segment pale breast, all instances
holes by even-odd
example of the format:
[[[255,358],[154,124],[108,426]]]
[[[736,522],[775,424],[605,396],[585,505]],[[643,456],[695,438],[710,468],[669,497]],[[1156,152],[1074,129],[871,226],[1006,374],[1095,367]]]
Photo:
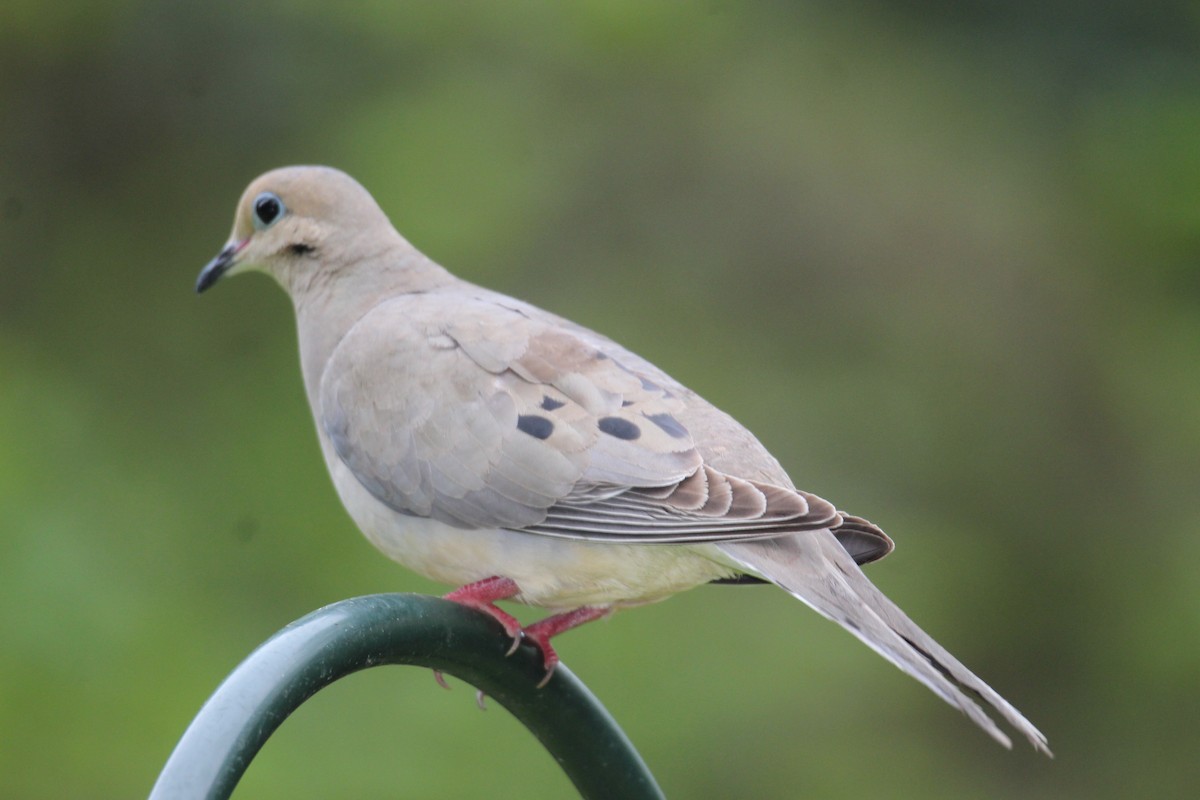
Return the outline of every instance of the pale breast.
[[[517,600],[531,605],[558,610],[586,605],[625,606],[653,602],[703,583],[735,573],[729,563],[720,563],[721,556],[715,548],[706,546],[600,544],[513,531],[457,528],[431,519],[398,513],[375,498],[335,456],[327,461],[336,489],[347,511],[371,543],[391,559],[428,578],[455,587],[496,575],[512,578],[523,591]]]

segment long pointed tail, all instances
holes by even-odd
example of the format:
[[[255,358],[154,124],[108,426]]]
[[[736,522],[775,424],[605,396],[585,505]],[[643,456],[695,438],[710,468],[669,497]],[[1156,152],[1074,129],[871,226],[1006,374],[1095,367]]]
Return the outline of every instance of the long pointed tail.
[[[830,619],[838,623],[905,672],[920,681],[946,701],[957,708],[1004,746],[1011,747],[1010,739],[970,694],[975,694],[1031,742],[1035,749],[1051,755],[1045,736],[1016,709],[917,626],[869,581],[832,534],[822,529],[771,539],[719,544],[719,548],[743,567],[773,582]]]

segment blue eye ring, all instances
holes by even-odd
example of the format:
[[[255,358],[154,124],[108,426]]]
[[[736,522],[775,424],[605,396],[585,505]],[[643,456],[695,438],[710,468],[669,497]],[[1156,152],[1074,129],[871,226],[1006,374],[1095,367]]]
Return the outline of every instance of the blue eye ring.
[[[280,198],[272,192],[262,192],[254,200],[252,206],[254,227],[259,230],[267,228],[276,222],[286,213],[286,208]]]

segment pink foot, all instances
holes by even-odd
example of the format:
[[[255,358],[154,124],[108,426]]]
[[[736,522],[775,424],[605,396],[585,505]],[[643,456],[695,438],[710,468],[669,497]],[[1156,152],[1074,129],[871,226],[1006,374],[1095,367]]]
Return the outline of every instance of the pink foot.
[[[444,596],[448,600],[481,611],[499,622],[514,641],[507,655],[514,653],[523,638],[537,645],[543,654],[543,662],[546,672],[538,687],[544,687],[552,676],[560,660],[550,642],[551,638],[573,628],[608,615],[612,610],[606,607],[586,606],[545,618],[523,629],[518,620],[495,605],[496,601],[512,598],[521,592],[514,580],[499,576],[493,576],[466,585]],[[442,686],[446,685],[443,677],[435,671],[435,677]],[[481,695],[477,700],[482,704]]]
[[[610,613],[611,609],[603,607],[585,606],[548,617],[537,622],[524,629],[524,636],[539,647],[543,654],[543,662],[546,672],[544,677],[538,684],[538,688],[544,687],[550,680],[560,660],[550,642],[552,637],[583,624],[603,617]]]
[[[464,586],[445,595],[444,598],[465,606],[481,611],[499,622],[514,641],[507,655],[514,653],[522,640],[522,626],[516,618],[494,605],[495,601],[512,598],[521,591],[515,582],[507,578],[494,576]]]

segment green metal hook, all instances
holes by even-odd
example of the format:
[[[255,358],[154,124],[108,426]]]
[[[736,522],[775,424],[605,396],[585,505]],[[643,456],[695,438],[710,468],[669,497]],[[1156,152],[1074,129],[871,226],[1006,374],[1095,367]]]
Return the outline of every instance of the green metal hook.
[[[511,643],[492,619],[452,602],[423,595],[387,594],[348,599],[320,609],[282,629],[241,663],[213,694],[189,726],[164,767],[150,795],[150,800],[228,799],[256,753],[285,718],[320,689],[355,671],[386,664],[409,664],[446,672],[474,685],[515,715],[551,753],[584,798],[664,798],[662,793],[636,749],[594,695],[562,664],[545,688],[535,688],[542,675],[541,652],[531,645],[522,646],[510,657],[504,656]]]

